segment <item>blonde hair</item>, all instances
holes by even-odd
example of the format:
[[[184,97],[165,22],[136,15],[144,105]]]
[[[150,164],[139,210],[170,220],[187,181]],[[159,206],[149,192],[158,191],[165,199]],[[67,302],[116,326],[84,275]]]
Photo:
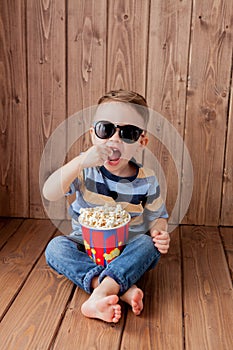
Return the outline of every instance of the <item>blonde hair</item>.
[[[146,126],[148,122],[149,118],[149,111],[147,102],[145,98],[141,95],[136,92],[127,90],[120,89],[118,90],[112,90],[108,92],[99,99],[98,104],[102,104],[102,103],[114,101],[115,102],[119,102],[130,103],[135,109],[143,118]]]

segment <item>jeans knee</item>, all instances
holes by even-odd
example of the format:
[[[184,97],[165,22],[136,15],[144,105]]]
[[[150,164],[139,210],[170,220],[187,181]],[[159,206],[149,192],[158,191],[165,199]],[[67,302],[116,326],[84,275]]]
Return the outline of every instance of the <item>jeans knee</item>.
[[[144,245],[142,246],[153,249],[154,248],[154,244],[151,236],[150,236],[146,234],[141,234],[137,236],[136,239],[136,240],[139,239],[140,243],[140,245]]]
[[[147,234],[143,234],[142,233],[141,238],[145,243],[149,244],[153,243],[152,238],[152,237]]]
[[[45,257],[47,262],[52,259],[65,253],[64,244],[64,238],[66,237],[60,236],[53,238],[48,244],[45,250]]]
[[[148,256],[153,256],[155,260],[154,259],[155,265],[156,265],[161,255],[157,248],[155,246],[151,236],[144,234],[143,234],[139,236],[140,241],[140,245],[143,246],[145,252],[146,250]],[[154,265],[153,263],[152,265]]]

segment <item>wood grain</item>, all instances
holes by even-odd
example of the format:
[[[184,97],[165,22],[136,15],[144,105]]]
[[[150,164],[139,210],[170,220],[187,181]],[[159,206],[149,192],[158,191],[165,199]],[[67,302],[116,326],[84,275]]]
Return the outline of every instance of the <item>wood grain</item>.
[[[6,245],[7,240],[13,235],[22,223],[23,221],[23,219],[2,219],[4,218],[0,219],[0,249],[2,248],[5,243]]]
[[[184,224],[233,225],[232,134],[233,127],[232,106],[232,44],[233,32],[232,21],[233,9],[231,0],[216,1],[212,0],[200,1],[124,0],[50,0],[20,1],[2,1],[0,5],[0,39],[1,43],[0,64],[0,216],[45,218],[46,214],[43,203],[51,214],[53,208],[50,204],[41,200],[41,188],[44,181],[60,164],[55,156],[63,152],[69,160],[91,145],[88,131],[93,110],[82,111],[95,105],[99,97],[107,90],[117,88],[133,89],[145,95],[152,109],[164,116],[184,140],[190,153],[194,172],[194,189],[189,209],[183,221]],[[177,170],[167,145],[173,150],[178,150],[177,144],[155,119],[148,127],[151,137],[143,161],[144,165],[155,169],[164,189],[168,211],[170,215],[178,198],[179,188],[189,188],[189,181],[183,176],[182,167],[186,160],[180,150],[181,161]],[[72,115],[77,117],[76,122],[62,132],[57,143],[52,143],[47,150],[47,163],[42,163],[43,175],[39,184],[39,169],[42,153],[49,138],[58,125]],[[64,218],[66,210],[65,203],[61,202],[56,206],[57,216]],[[156,140],[156,132],[161,136],[161,141]]]
[[[230,26],[233,10],[232,4],[228,1],[217,2],[212,0],[203,2],[199,1],[195,2],[192,21],[192,36],[189,63],[189,80],[187,94],[187,110],[185,140],[190,153],[194,169],[194,192],[185,223],[190,223],[210,225],[218,225],[221,201],[221,197],[224,151],[225,141],[228,99],[231,70],[232,44],[232,29]]]
[[[11,219],[9,226],[4,219],[0,221],[0,229],[9,230],[9,238],[0,252],[0,285],[1,291],[0,304],[1,308],[0,341],[2,350],[21,349],[25,350],[38,349],[48,350],[73,349],[155,349],[169,350],[192,349],[231,349],[233,317],[232,313],[233,293],[230,275],[232,271],[232,246],[233,228],[221,228],[221,240],[218,228],[183,226],[172,233],[171,248],[168,255],[164,255],[155,269],[146,274],[138,284],[144,290],[144,310],[141,316],[134,316],[129,307],[123,304],[123,317],[119,324],[110,324],[100,321],[83,317],[80,311],[81,305],[89,295],[77,288],[63,276],[59,275],[47,266],[44,259],[44,248],[52,236],[61,234],[46,220],[26,220],[13,234],[14,223],[16,227],[20,219]],[[59,227],[62,233],[70,222],[63,222]],[[11,299],[4,313],[4,303]],[[183,231],[180,238],[178,230]]]
[[[190,34],[187,28],[190,28],[191,18],[191,2],[186,0],[181,2],[177,0],[173,1],[151,0],[150,19],[148,61],[147,96],[148,101],[151,108],[165,116],[179,132],[183,136],[185,117],[185,105],[189,48]]]
[[[227,259],[228,265],[232,280],[233,280],[233,229],[229,227],[223,227],[221,228],[220,229],[221,235],[224,245],[224,247]]]
[[[233,226],[233,214],[232,216],[233,210],[233,88],[231,84],[231,92],[229,95],[230,100],[229,111],[229,116],[227,128],[226,148],[225,155],[225,160],[223,178],[223,191],[222,198],[221,219],[221,225],[225,226],[230,225],[228,226]],[[233,70],[232,72],[232,82],[233,80]]]
[[[51,349],[50,346],[67,304],[74,285],[64,277],[54,272],[45,262],[44,256],[42,256],[17,297],[17,299],[1,323],[0,332],[0,338],[3,345],[4,343],[4,349],[29,349]]]
[[[29,179],[30,185],[30,217],[45,217],[44,209],[41,200],[41,196],[39,186],[39,168],[41,157],[44,147],[52,132],[66,117],[66,97],[65,93],[66,89],[65,54],[65,0],[60,0],[56,1],[53,0],[49,1],[39,1],[35,2],[31,1],[27,1],[27,49],[28,71],[28,94],[29,134],[29,161],[30,175]],[[60,142],[55,151],[63,150],[66,144],[66,135],[62,135]],[[57,164],[46,164],[49,173],[55,170]]]
[[[107,67],[107,90],[123,88],[133,90],[145,95],[146,77],[147,52],[148,32],[149,1],[137,0],[113,0],[109,1],[108,18]]]
[[[82,1],[72,0],[68,2],[68,25],[67,52],[68,58],[67,65],[68,73],[67,108],[69,117],[72,116],[74,126],[69,126],[68,133],[68,143],[74,140],[73,146],[68,150],[67,159],[69,160],[76,156],[90,147],[91,143],[88,131],[91,125],[93,110],[91,107],[96,105],[98,100],[105,92],[106,69],[106,58],[107,6],[106,0],[101,0],[97,2],[92,0]]]
[[[70,304],[67,310],[64,320],[58,333],[58,335],[54,344],[54,350],[64,349],[68,350],[79,349],[110,349],[118,350],[121,342],[121,337],[124,325],[124,318],[123,316],[118,324],[111,324],[98,320],[85,318],[80,311],[82,304],[87,300],[88,296],[85,292],[77,288]],[[72,338],[70,335],[72,332]]]
[[[168,255],[164,255],[155,269],[145,274],[140,285],[144,291],[144,309],[142,315],[137,317],[129,310],[128,312],[122,340],[122,349],[165,349],[171,349],[178,350],[182,349],[183,340],[182,329],[182,293],[180,261],[180,251],[179,228],[172,233],[171,248]]]
[[[187,82],[188,58],[190,37],[190,29],[192,2],[188,1],[157,1],[151,0],[148,57],[147,88],[146,96],[150,107],[168,120],[183,138],[185,120],[186,86]],[[183,150],[178,149],[177,139],[166,133],[166,128],[157,120],[156,114],[152,114],[148,129],[153,136],[150,140],[150,149],[152,153],[147,155],[144,162],[148,166],[154,163],[154,157],[156,157],[165,176],[167,187],[167,198],[166,203],[169,214],[171,213],[176,201],[180,184],[177,177],[177,170],[175,166],[174,161],[168,149],[175,151],[180,153],[180,161],[178,165],[178,171],[181,178],[182,171],[182,154]],[[172,219],[173,224],[179,222],[179,212]],[[154,138],[157,134],[160,138],[160,142]],[[161,176],[159,170],[158,177]]]
[[[185,338],[185,346],[187,350],[206,349],[230,349],[233,341],[232,331],[233,325],[233,316],[232,311],[233,307],[232,288],[232,284],[219,233],[216,228],[200,227],[193,227],[183,226],[182,231],[183,267],[184,271],[184,316]]]
[[[106,51],[106,29],[107,21],[106,14],[107,5],[106,0],[101,0],[97,2],[92,0],[82,1],[71,0],[68,4],[68,37],[67,41],[68,49],[68,60],[67,64],[68,70],[68,115],[70,116],[82,109],[96,104],[99,98],[105,91]]]
[[[23,284],[33,266],[41,254],[41,253],[55,230],[54,226],[46,220],[34,220],[28,219],[22,224],[14,235],[10,237],[7,243],[0,252],[0,268],[1,272],[0,277],[0,288],[1,292],[0,305],[0,320],[13,300],[18,291]]]
[[[0,59],[0,99],[1,103],[0,112],[0,155],[1,159],[0,164],[0,214],[4,216],[29,216],[28,199],[28,144],[27,135],[28,131],[27,118],[27,93],[25,81],[26,81],[26,50],[25,39],[26,35],[25,20],[25,2],[21,1],[13,2],[4,2],[0,3],[0,40],[1,44]]]

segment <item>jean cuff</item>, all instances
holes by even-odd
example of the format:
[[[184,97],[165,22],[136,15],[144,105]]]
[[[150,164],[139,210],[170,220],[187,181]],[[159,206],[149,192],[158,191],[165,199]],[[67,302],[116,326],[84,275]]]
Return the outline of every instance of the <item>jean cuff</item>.
[[[100,265],[95,265],[97,266],[93,268],[89,271],[86,274],[83,281],[83,286],[85,291],[90,294],[93,292],[93,289],[91,285],[92,283],[93,278],[99,276],[104,269],[104,267]]]

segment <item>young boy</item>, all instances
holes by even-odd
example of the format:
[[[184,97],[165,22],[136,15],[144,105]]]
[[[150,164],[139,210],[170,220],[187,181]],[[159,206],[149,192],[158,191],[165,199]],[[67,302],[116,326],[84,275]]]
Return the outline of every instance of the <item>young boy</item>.
[[[117,323],[121,316],[121,308],[118,303],[119,298],[130,305],[135,315],[139,315],[143,308],[143,292],[135,284],[148,269],[154,268],[158,261],[161,253],[167,253],[170,240],[167,230],[167,212],[160,195],[159,185],[152,171],[139,166],[134,160],[137,153],[147,145],[146,128],[149,116],[146,100],[140,95],[132,91],[116,90],[108,93],[99,100],[90,132],[93,145],[86,152],[82,153],[53,173],[44,184],[43,193],[48,200],[57,200],[63,196],[75,193],[77,197],[70,207],[73,230],[70,236],[60,236],[53,239],[48,245],[45,253],[48,264],[59,273],[64,275],[88,293],[91,294],[89,298],[82,306],[81,311],[87,317],[100,319],[109,322]],[[129,230],[129,239],[122,253],[105,267],[95,264],[84,251],[81,229],[78,223],[78,218],[81,208],[91,207],[104,204],[105,203],[112,205],[119,203],[131,214],[131,220]]]

